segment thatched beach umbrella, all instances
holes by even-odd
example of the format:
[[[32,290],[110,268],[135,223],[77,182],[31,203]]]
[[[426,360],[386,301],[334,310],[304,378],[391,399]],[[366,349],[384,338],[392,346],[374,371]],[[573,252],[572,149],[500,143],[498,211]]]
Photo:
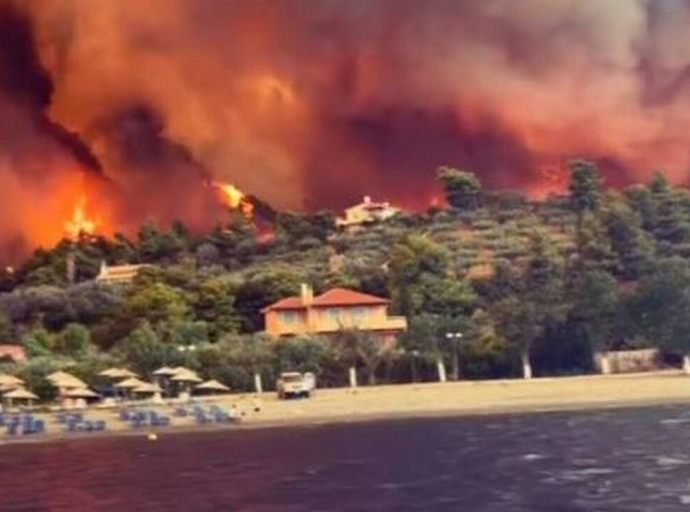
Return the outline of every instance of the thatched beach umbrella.
[[[179,382],[203,382],[203,380],[199,377],[197,373],[189,369],[183,367],[179,367],[175,369],[175,374],[171,378],[172,381]]]
[[[119,389],[126,389],[131,390],[141,386],[146,383],[137,378],[132,377],[115,384],[115,387]]]
[[[128,392],[131,396],[132,391],[146,383],[137,378],[133,377],[122,381],[114,385],[115,388]]]
[[[162,402],[162,388],[158,384],[154,383],[144,383],[131,391],[135,394],[144,395],[153,395],[153,402]]]
[[[187,389],[187,391],[190,391],[193,384],[204,382],[196,373],[191,370],[181,367],[176,369],[176,373],[172,376],[170,380],[175,383],[182,387]]]
[[[139,386],[133,389],[133,393],[144,394],[151,394],[158,393],[162,392],[162,388],[158,384],[146,382]]]
[[[100,376],[106,377],[114,380],[121,379],[133,378],[138,377],[136,373],[124,368],[110,368],[103,371],[98,374]]]
[[[25,385],[22,384],[0,384],[0,395],[14,390],[20,388],[21,388]]]
[[[70,374],[63,371],[59,371],[47,376],[46,379],[59,389],[64,390],[75,388],[85,388],[89,386],[78,378]]]
[[[10,407],[15,401],[26,401],[30,406],[34,400],[35,401],[39,399],[39,397],[33,393],[29,391],[24,388],[18,388],[14,390],[4,394],[3,398],[7,400]]]
[[[7,385],[11,385],[20,386],[24,384],[23,380],[14,376],[5,374],[0,374],[0,386]]]
[[[153,375],[157,377],[168,377],[172,376],[176,373],[176,369],[171,368],[166,366],[164,366],[153,372]]]
[[[153,372],[153,375],[160,385],[164,387],[167,395],[170,395],[171,390],[170,387],[170,378],[175,375],[176,371],[175,369],[165,366],[164,366]]]
[[[93,391],[87,388],[76,388],[67,390],[63,396],[69,398],[99,399],[100,395]]]
[[[209,380],[195,387],[195,391],[199,390],[203,391],[216,392],[229,392],[230,388],[224,385],[216,380]]]

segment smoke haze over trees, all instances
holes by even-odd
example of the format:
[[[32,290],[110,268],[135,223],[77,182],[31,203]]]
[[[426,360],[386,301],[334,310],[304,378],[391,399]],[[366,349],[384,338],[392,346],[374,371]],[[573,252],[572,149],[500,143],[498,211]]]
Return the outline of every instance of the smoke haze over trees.
[[[232,182],[281,209],[338,208],[370,193],[422,208],[439,194],[431,170],[448,163],[476,171],[486,188],[518,188],[537,194],[566,188],[568,159],[580,155],[598,163],[607,183],[616,186],[647,179],[655,169],[664,168],[672,184],[689,181],[688,85],[690,4],[684,0],[475,1],[345,0],[247,0],[220,3],[214,0],[83,1],[73,0],[0,0],[0,205],[0,254],[14,260],[37,245],[53,245],[62,236],[62,226],[80,195],[85,195],[100,218],[101,232],[134,234],[145,219],[168,225],[178,217],[196,229],[210,228],[221,215],[209,179]]]

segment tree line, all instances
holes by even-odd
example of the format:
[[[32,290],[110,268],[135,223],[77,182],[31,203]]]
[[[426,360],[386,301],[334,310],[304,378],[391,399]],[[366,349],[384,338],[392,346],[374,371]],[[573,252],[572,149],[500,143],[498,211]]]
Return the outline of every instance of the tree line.
[[[24,345],[30,356],[28,363],[10,368],[40,386],[40,376],[58,367],[67,367],[87,379],[109,364],[124,364],[145,374],[164,364],[187,364],[238,389],[251,388],[255,372],[270,383],[281,370],[316,371],[323,385],[346,385],[348,368],[357,368],[368,383],[436,379],[441,366],[455,379],[594,372],[593,354],[621,348],[656,347],[680,357],[690,350],[690,190],[672,186],[661,172],[649,182],[617,190],[606,188],[595,163],[574,160],[571,164],[568,194],[535,202],[514,191],[486,193],[475,174],[447,167],[437,170],[449,206],[420,213],[402,213],[387,221],[352,231],[337,231],[332,212],[309,214],[282,212],[276,216],[274,237],[263,237],[255,225],[238,215],[203,236],[192,233],[181,221],[164,230],[147,222],[135,238],[84,236],[76,242],[65,241],[50,250],[39,249],[19,269],[0,271],[0,340]],[[367,333],[343,332],[329,338],[305,336],[276,343],[262,334],[261,309],[280,298],[298,293],[301,282],[309,282],[319,291],[341,285],[390,298],[392,313],[406,315],[410,327],[395,346],[384,346]],[[102,263],[149,263],[128,287],[103,285],[92,281]],[[70,252],[75,255],[77,283],[68,283],[65,263]]]

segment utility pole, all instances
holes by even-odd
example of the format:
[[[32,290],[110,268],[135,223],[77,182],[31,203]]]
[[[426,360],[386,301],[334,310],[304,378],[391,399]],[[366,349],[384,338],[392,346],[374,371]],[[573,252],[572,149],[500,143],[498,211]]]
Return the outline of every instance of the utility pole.
[[[459,369],[458,350],[458,346],[459,340],[463,339],[463,334],[460,332],[446,332],[446,337],[449,341],[451,346],[452,356],[452,371],[451,378],[456,381],[459,380]]]

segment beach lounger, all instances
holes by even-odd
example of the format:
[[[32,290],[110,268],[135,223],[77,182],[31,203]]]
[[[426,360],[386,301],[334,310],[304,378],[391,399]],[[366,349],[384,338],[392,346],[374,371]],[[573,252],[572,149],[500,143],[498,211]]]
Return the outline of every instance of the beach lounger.
[[[45,432],[45,424],[44,420],[40,419],[37,419],[34,424],[34,429],[35,433],[40,434],[46,433]]]
[[[106,429],[106,422],[103,420],[98,420],[94,421],[94,430],[97,431],[105,431]]]

